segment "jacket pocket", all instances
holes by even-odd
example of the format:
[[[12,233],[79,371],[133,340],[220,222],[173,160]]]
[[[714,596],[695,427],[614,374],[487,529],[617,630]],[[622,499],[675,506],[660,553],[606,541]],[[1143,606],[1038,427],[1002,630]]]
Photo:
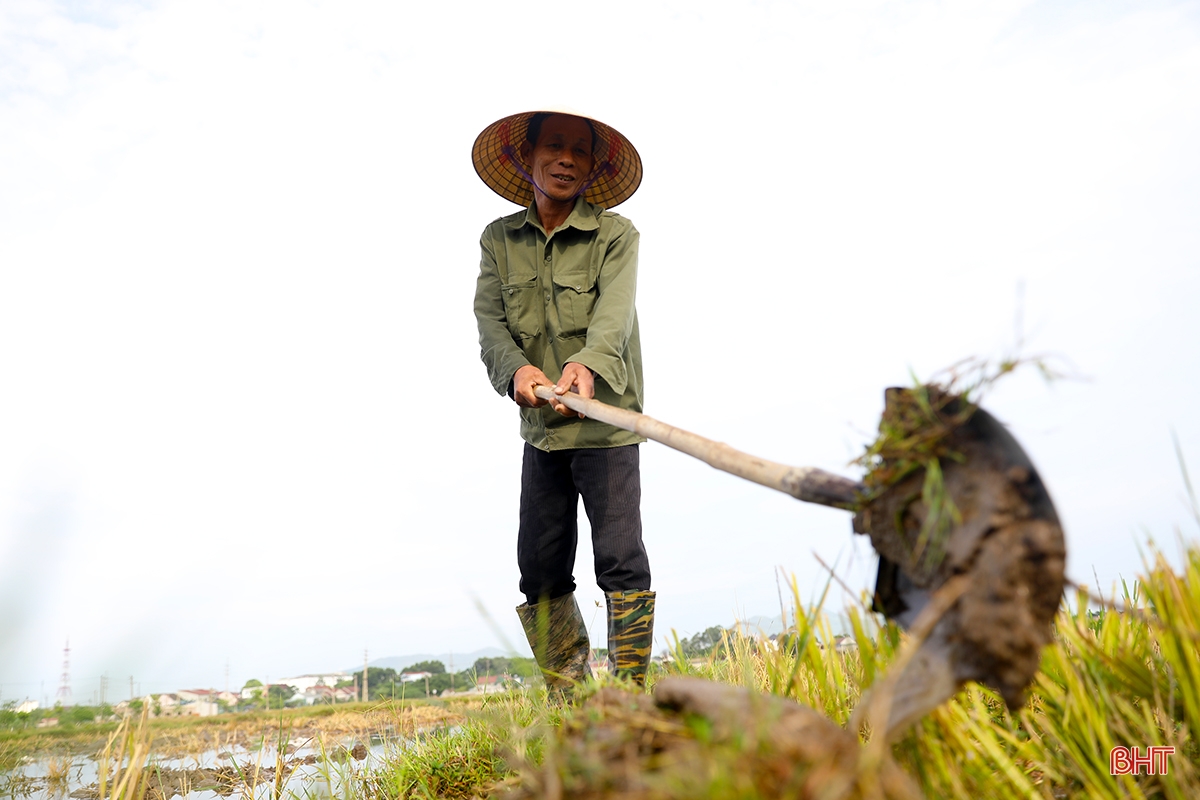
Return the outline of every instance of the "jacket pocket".
[[[591,318],[598,295],[594,277],[583,271],[572,271],[552,276],[555,287],[555,300],[561,327],[561,336],[565,337],[586,336]]]
[[[501,291],[509,331],[515,339],[528,339],[537,336],[541,329],[541,310],[537,302],[538,291],[536,277],[535,279],[502,284]]]

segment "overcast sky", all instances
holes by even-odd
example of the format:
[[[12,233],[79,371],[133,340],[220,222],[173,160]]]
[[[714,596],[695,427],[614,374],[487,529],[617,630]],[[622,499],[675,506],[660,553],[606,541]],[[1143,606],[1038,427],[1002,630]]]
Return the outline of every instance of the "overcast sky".
[[[1003,382],[985,404],[1015,432],[1039,468],[1066,527],[1071,578],[1104,587],[1136,575],[1149,536],[1175,554],[1177,530],[1194,540],[1171,431],[1200,473],[1200,146],[1200,5],[1194,2],[663,2],[560,4],[349,2],[41,2],[0,2],[0,700],[54,697],[69,636],[74,698],[89,700],[105,673],[119,698],[132,677],[147,692],[231,682],[349,666],[379,656],[524,645],[519,626],[515,543],[520,451],[516,406],[492,393],[479,357],[471,303],[482,227],[514,209],[477,179],[468,154],[476,133],[503,114],[566,103],[612,124],[632,139],[646,163],[641,190],[619,210],[641,230],[639,299],[649,414],[763,457],[847,473],[877,424],[884,390],[971,356],[1053,352],[1084,379],[1047,386],[1031,372]],[[659,601],[658,636],[779,612],[776,569],[794,574],[804,600],[819,596],[831,564],[854,593],[834,587],[828,604],[839,609],[872,585],[871,551],[842,512],[806,506],[653,444],[643,445],[644,525]],[[576,563],[581,605],[600,646],[604,620],[586,543]]]

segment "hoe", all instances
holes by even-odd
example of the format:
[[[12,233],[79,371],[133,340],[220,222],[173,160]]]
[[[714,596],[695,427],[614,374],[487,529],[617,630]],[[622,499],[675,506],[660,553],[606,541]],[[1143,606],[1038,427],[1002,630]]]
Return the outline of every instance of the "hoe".
[[[1041,649],[1051,640],[1052,624],[1064,588],[1065,548],[1062,530],[1048,493],[1030,459],[1006,429],[986,411],[935,386],[886,390],[881,432],[890,430],[895,447],[881,452],[862,482],[814,468],[789,466],[760,459],[646,416],[569,393],[560,398],[567,408],[691,455],[716,468],[806,501],[853,512],[853,531],[867,535],[880,558],[874,597],[875,609],[904,627],[921,644],[889,673],[856,709],[852,727],[868,721],[888,742],[972,680],[994,688],[1011,708],[1019,707],[1038,668]],[[676,707],[702,712],[714,703],[715,686],[681,679],[661,682],[656,692]],[[546,400],[556,399],[552,387],[538,386],[535,394]]]

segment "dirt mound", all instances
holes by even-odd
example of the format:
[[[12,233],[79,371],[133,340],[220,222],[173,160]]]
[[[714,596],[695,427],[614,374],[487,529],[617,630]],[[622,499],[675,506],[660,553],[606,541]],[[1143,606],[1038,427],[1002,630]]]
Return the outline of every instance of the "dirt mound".
[[[518,783],[502,795],[506,800],[620,798],[624,800],[648,800],[661,798],[790,797],[799,799],[848,800],[855,798],[920,798],[920,793],[910,779],[889,759],[873,766],[863,762],[865,751],[854,736],[814,710],[782,698],[754,693],[746,689],[692,678],[670,678],[657,683],[653,697],[606,687],[587,700],[548,740],[543,765],[522,770]]]

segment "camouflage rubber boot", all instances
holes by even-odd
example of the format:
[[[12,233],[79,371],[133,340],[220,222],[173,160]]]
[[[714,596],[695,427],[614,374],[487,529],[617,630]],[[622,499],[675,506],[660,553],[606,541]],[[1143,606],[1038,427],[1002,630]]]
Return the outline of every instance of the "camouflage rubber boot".
[[[652,651],[655,596],[653,591],[606,592],[608,612],[608,653],[609,669],[613,674],[630,678],[637,686],[644,686]]]
[[[573,593],[534,605],[524,603],[516,608],[531,648],[550,690],[569,697],[575,685],[592,675],[589,665],[590,645],[587,630]]]

